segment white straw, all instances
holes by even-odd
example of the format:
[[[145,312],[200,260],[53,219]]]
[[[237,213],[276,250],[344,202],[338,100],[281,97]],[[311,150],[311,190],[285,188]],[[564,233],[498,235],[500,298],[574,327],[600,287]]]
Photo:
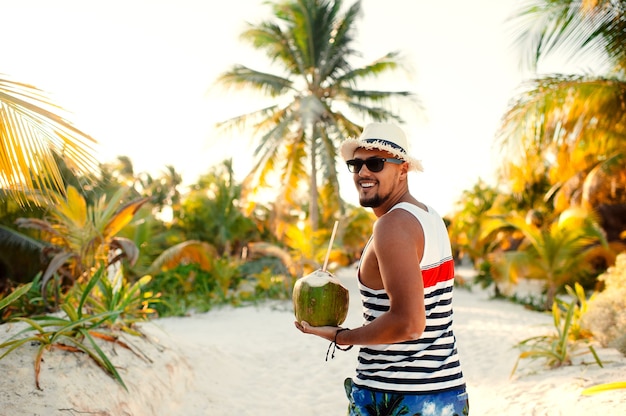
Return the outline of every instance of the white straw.
[[[326,271],[327,266],[329,259],[330,254],[334,239],[335,235],[338,225],[338,221],[335,221],[333,229],[329,243],[327,252],[322,271]]]

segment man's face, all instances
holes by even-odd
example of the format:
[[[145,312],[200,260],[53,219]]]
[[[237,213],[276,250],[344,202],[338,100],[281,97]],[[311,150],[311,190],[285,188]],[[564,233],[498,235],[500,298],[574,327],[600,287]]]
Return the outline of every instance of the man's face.
[[[353,173],[353,179],[358,192],[360,205],[364,207],[377,208],[386,202],[391,196],[398,178],[401,164],[397,164],[388,162],[384,162],[382,170],[378,172],[374,172],[369,169],[365,162],[358,172]],[[385,158],[394,158],[394,156],[386,152],[378,150],[370,150],[359,148],[355,152],[353,158],[359,161],[367,161],[368,159]]]

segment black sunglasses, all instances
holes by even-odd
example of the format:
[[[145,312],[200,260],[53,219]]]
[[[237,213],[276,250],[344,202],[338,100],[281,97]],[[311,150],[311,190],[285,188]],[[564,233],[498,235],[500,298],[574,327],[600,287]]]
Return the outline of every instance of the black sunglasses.
[[[394,158],[387,158],[373,157],[365,160],[361,159],[353,159],[346,161],[348,169],[351,173],[359,173],[363,165],[365,164],[368,170],[372,172],[379,172],[383,170],[385,161],[386,162],[397,164],[401,164],[406,161],[400,159]]]

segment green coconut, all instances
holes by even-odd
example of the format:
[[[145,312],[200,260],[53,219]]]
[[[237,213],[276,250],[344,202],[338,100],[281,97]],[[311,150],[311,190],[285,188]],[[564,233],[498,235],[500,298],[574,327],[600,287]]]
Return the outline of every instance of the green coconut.
[[[320,269],[298,279],[294,286],[292,298],[293,302],[295,315],[298,322],[305,321],[314,326],[339,326],[344,322],[347,316],[349,305],[349,291],[341,284],[339,280],[330,273]]]

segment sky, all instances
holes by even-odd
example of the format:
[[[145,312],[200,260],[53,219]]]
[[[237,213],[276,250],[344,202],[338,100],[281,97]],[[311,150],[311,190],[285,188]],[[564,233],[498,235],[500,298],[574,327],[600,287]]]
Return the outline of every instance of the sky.
[[[266,58],[238,39],[247,22],[257,23],[270,17],[270,8],[258,0],[205,1],[193,0],[0,0],[2,52],[0,56],[0,73],[47,91],[59,105],[71,112],[73,123],[98,141],[98,160],[110,162],[120,155],[130,156],[136,172],[147,172],[156,175],[172,164],[188,184],[225,159],[232,158],[237,175],[242,180],[252,165],[253,144],[238,136],[218,135],[214,124],[218,122],[261,107],[267,101],[241,92],[225,92],[214,87],[215,79],[235,63],[259,69],[268,64]],[[453,209],[454,202],[481,178],[492,184],[499,163],[494,139],[500,120],[519,85],[526,79],[518,63],[522,52],[516,47],[505,20],[515,12],[516,0],[439,1],[423,0],[362,0],[362,16],[356,26],[356,45],[365,64],[391,51],[400,51],[412,74],[401,73],[379,81],[382,89],[414,91],[425,111],[401,108],[413,156],[421,159],[426,171],[410,174],[410,189],[414,196],[446,215]],[[350,203],[359,204],[351,173],[340,167],[341,196]]]

